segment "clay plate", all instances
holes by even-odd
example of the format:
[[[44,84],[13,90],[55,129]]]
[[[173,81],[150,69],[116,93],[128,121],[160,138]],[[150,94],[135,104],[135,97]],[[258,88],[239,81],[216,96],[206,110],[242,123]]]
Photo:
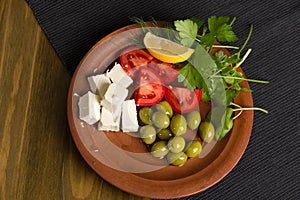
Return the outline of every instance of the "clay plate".
[[[248,111],[244,112],[234,121],[234,125],[230,134],[229,134],[219,142],[208,145],[199,158],[190,159],[183,167],[169,166],[162,160],[152,158],[144,144],[137,138],[125,133],[119,132],[102,132],[97,130],[95,126],[91,126],[84,123],[79,119],[78,102],[79,96],[85,94],[89,89],[87,76],[103,73],[109,65],[114,62],[120,51],[123,48],[129,43],[128,38],[140,33],[136,25],[131,25],[120,29],[110,34],[102,39],[87,53],[78,66],[72,78],[69,90],[67,106],[68,120],[72,136],[77,147],[82,156],[94,171],[105,180],[124,191],[143,197],[164,199],[177,198],[191,195],[205,190],[215,184],[230,172],[240,159],[246,149],[251,133],[253,121],[253,111]],[[242,92],[235,100],[238,105],[253,107],[252,93]],[[249,88],[248,82],[244,81],[241,86]]]

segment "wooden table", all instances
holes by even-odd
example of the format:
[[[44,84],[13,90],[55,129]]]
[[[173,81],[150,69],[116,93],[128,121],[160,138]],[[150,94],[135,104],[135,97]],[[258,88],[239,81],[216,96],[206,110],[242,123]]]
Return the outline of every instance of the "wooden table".
[[[1,0],[0,11],[0,76],[1,80],[0,85],[0,162],[0,199],[4,200],[23,199],[98,199],[143,199],[119,190],[102,179],[86,164],[73,143],[68,127],[66,112],[66,101],[69,84],[71,78],[41,29],[31,10],[24,0]]]

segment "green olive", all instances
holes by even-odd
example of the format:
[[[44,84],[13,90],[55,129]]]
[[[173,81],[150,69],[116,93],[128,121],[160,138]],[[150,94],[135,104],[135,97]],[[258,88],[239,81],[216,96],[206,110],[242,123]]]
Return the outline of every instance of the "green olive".
[[[168,162],[169,163],[173,165],[179,166],[185,164],[185,163],[187,160],[187,155],[183,152],[176,153],[170,152],[169,152],[166,157]]]
[[[167,142],[165,141],[159,141],[155,143],[154,143],[152,147],[151,148],[151,154],[155,157],[162,158],[168,154],[169,152],[168,148],[167,147]]]
[[[192,130],[193,130],[197,129],[201,121],[201,117],[199,112],[195,110],[193,111],[189,113],[188,113],[187,117],[187,121],[188,127]]]
[[[156,137],[156,131],[154,127],[150,125],[146,125],[142,127],[141,128],[139,132],[140,134],[141,139],[142,137],[143,142],[147,144],[151,144],[155,141]]]
[[[195,140],[190,142],[186,145],[186,149],[185,152],[188,157],[192,158],[198,156],[202,150],[202,146],[200,142],[197,140]]]
[[[162,140],[169,140],[172,136],[172,134],[170,130],[168,129],[161,129],[157,134],[158,138]]]
[[[177,136],[181,135],[186,133],[187,129],[187,123],[185,118],[183,118],[185,117],[179,114],[176,114],[176,115],[172,117],[170,125],[170,128],[173,134]]]
[[[167,114],[157,111],[158,112],[154,112],[151,119],[152,119],[153,124],[158,128],[160,129],[164,129],[168,127],[170,123],[170,119]]]
[[[199,130],[199,134],[201,138],[204,142],[210,143],[213,140],[215,133],[214,127],[212,123],[205,121],[200,124]]]
[[[141,121],[145,124],[151,124],[151,119],[150,121],[152,112],[151,108],[147,107],[144,107],[140,109],[139,112],[139,117]]]
[[[179,153],[179,152],[183,151],[183,150],[185,146],[185,141],[183,137],[179,136],[176,136],[172,138],[168,141],[168,148],[171,152],[175,153]]]
[[[157,110],[162,112],[166,114],[171,118],[173,115],[173,111],[171,105],[166,101],[162,101],[159,103],[155,105],[157,106],[155,106]]]

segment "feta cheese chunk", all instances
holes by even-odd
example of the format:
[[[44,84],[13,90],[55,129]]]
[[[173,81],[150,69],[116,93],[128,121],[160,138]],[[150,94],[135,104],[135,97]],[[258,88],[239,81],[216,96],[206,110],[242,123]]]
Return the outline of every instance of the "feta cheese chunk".
[[[123,102],[122,107],[122,124],[121,128],[123,132],[134,132],[138,131],[139,126],[138,123],[137,113],[136,106],[134,99],[130,99],[132,100],[127,100]]]
[[[92,93],[93,92],[88,91],[88,92],[79,98],[78,107],[79,105],[79,118],[87,123],[91,125],[96,123],[96,122],[100,120],[100,109],[99,96]]]
[[[90,88],[93,93],[97,94],[102,98],[103,98],[105,93],[107,89],[111,83],[110,79],[104,74],[100,74],[102,75],[97,75],[88,77],[88,83],[89,81]]]
[[[128,94],[128,90],[120,85],[115,83],[111,83],[113,84],[110,84],[104,96],[104,99],[109,102],[113,104],[117,104],[116,103],[120,104],[127,98]]]
[[[104,107],[111,112],[112,115],[114,120],[116,120],[121,115],[121,111],[122,107],[121,108],[122,102],[117,102],[111,103],[108,101],[104,99],[102,101],[101,99],[100,105]]]
[[[108,88],[104,96],[104,99],[101,100],[101,106],[110,112],[111,117],[113,121],[120,121],[122,107],[121,106],[124,100],[127,98],[128,94],[128,90],[118,84],[114,83],[112,83]]]
[[[133,82],[133,81],[123,69],[121,65],[117,63],[115,63],[115,65],[107,74],[107,75],[112,81],[112,82],[120,85],[126,88],[132,84]]]
[[[101,119],[98,125],[98,130],[107,131],[116,131],[114,132],[120,131],[120,119],[121,115],[115,120],[114,121],[112,113],[109,110],[104,107],[102,107],[101,112]]]

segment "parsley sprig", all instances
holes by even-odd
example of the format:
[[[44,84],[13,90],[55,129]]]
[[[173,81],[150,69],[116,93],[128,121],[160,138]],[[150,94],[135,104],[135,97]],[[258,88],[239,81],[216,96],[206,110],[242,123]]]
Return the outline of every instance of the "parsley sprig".
[[[242,57],[242,52],[250,39],[253,29],[253,25],[251,25],[248,36],[241,48],[230,46],[214,45],[218,42],[235,42],[238,38],[231,28],[237,18],[230,19],[228,16],[213,16],[207,19],[207,26],[203,23],[196,23],[193,19],[179,20],[174,22],[175,27],[181,37],[181,44],[188,47],[192,46],[196,42],[202,47],[207,50],[207,54],[198,51],[202,48],[196,48],[194,55],[179,71],[178,81],[183,82],[185,86],[192,90],[196,88],[201,88],[203,91],[203,95],[202,100],[211,100],[218,114],[214,116],[214,123],[216,126],[216,139],[221,140],[232,128],[234,117],[233,113],[239,111],[238,116],[245,110],[259,110],[266,113],[268,112],[266,110],[259,108],[243,108],[235,103],[234,102],[234,98],[238,96],[241,91],[252,92],[249,88],[244,88],[240,85],[242,81],[246,81],[260,83],[270,83],[266,81],[245,78],[243,74],[238,69],[250,54],[251,50],[249,48]],[[220,50],[212,54],[212,51],[215,47],[239,49],[237,52],[229,56],[224,53],[224,51]],[[225,89],[225,93],[219,90],[223,87]],[[210,60],[215,61],[212,64]],[[198,64],[202,61],[202,65]],[[191,65],[190,63],[197,63]],[[227,108],[225,110],[221,108]]]
[[[178,20],[174,21],[174,26],[176,27],[176,31],[178,31],[181,38],[181,44],[185,46],[189,47],[196,41],[206,48],[211,48],[217,41],[222,42],[233,42],[238,39],[236,35],[232,30],[232,26],[236,18],[233,18],[229,24],[230,18],[227,16],[210,16],[207,21],[207,27],[202,20],[194,18],[182,20]]]

